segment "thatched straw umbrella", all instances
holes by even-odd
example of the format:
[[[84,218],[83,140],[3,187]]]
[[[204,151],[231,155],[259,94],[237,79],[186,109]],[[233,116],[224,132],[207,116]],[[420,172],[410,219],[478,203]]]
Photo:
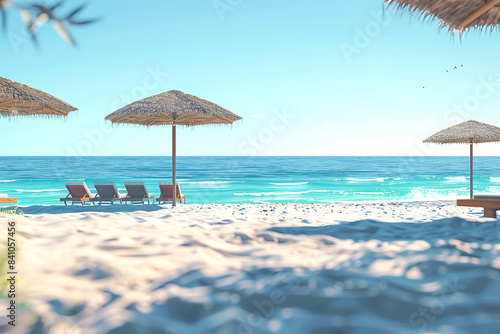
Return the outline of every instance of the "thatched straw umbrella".
[[[450,30],[455,31],[461,31],[468,30],[472,28],[484,29],[489,27],[494,28],[500,24],[500,0],[462,0],[458,1],[442,0],[382,0],[387,4],[396,6],[399,9],[408,9],[410,13],[416,12],[426,17],[434,17],[441,21],[441,27],[449,26]]]
[[[191,126],[214,124],[230,124],[243,118],[213,103],[185,93],[176,90],[172,90],[140,100],[121,108],[104,118],[114,123],[121,123],[136,124],[148,126],[159,125],[172,125],[172,157],[173,203],[174,207],[176,203],[176,125]]]
[[[0,77],[0,116],[34,116],[38,115],[61,116],[66,116],[71,112],[77,110],[76,108],[57,98],[41,91],[13,81]]]
[[[439,132],[424,140],[424,143],[438,143],[442,144],[449,143],[461,143],[470,144],[470,198],[473,199],[473,144],[476,143],[495,142],[500,141],[500,127],[499,127],[471,120],[450,127]]]
[[[29,116],[42,116],[40,115],[65,117],[71,112],[78,109],[48,94],[41,91],[13,81],[0,77],[0,116],[8,117]]]

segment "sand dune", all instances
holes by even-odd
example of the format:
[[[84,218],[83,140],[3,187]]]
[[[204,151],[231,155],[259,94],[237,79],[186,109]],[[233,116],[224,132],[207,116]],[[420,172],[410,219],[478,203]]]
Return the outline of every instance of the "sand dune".
[[[20,302],[24,302],[15,330],[1,325],[0,330],[12,333],[344,333],[494,333],[500,325],[499,272],[500,228],[496,220],[483,218],[478,209],[458,208],[450,202],[399,202],[383,203],[212,205],[183,205],[173,209],[167,206],[48,207],[40,206],[23,208],[25,216],[15,218],[18,224]],[[1,216],[2,227],[11,216]],[[0,306],[5,309],[5,298]]]

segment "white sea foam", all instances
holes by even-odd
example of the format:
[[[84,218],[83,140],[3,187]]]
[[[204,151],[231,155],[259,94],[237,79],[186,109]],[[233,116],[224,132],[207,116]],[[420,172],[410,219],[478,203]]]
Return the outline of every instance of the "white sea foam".
[[[493,182],[500,182],[500,177],[490,177],[490,181]]]
[[[467,178],[463,176],[459,176],[457,177],[445,177],[445,179],[449,182],[467,182]]]
[[[355,192],[352,194],[361,195],[385,195],[385,193],[383,192]]]
[[[361,178],[347,178],[347,181],[352,182],[382,182],[388,178],[371,178],[367,179]]]
[[[322,193],[329,192],[329,190],[308,190],[310,191],[294,192],[269,192],[249,193],[234,193],[235,196],[275,196],[294,195],[298,195],[310,193]]]
[[[38,193],[51,192],[55,192],[66,191],[66,189],[52,189],[34,190],[29,190],[19,189],[15,189],[16,192],[23,193]]]
[[[419,201],[424,200],[455,200],[460,197],[467,195],[468,189],[466,188],[460,188],[451,190],[433,189],[429,189],[421,187],[412,188],[406,199]]]
[[[16,182],[19,180],[0,180],[0,183],[7,183]]]
[[[182,183],[187,184],[227,184],[237,182],[235,181],[185,181]]]
[[[302,185],[308,184],[308,182],[297,182],[293,183],[294,182],[290,183],[269,183],[273,185],[285,186]]]

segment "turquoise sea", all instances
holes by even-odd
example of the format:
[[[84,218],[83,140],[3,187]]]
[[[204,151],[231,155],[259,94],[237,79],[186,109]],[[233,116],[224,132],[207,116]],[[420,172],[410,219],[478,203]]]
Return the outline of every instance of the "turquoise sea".
[[[469,157],[282,157],[275,157],[178,157],[177,177],[188,203],[208,203],[315,202],[413,200],[446,199],[468,196],[469,186]],[[94,181],[114,181],[120,190],[125,193],[123,181],[145,181],[151,194],[159,196],[158,181],[171,181],[171,157],[1,157],[0,192],[19,199],[19,205],[50,204],[60,204],[59,198],[67,196],[64,184],[68,181],[85,181],[94,193]],[[475,192],[500,192],[500,157],[475,157]]]

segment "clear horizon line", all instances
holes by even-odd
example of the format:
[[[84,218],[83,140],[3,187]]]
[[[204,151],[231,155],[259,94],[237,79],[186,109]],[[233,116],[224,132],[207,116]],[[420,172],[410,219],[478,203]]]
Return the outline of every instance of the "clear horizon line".
[[[243,155],[178,155],[175,157],[245,157],[314,157],[393,157],[416,158],[448,157],[468,157],[470,156],[467,154],[462,155],[431,155],[427,156],[405,155],[259,155],[255,156]],[[4,156],[0,156],[0,158],[17,157],[171,157],[171,155],[8,155]],[[500,155],[474,155],[474,158],[479,157],[500,157]]]

